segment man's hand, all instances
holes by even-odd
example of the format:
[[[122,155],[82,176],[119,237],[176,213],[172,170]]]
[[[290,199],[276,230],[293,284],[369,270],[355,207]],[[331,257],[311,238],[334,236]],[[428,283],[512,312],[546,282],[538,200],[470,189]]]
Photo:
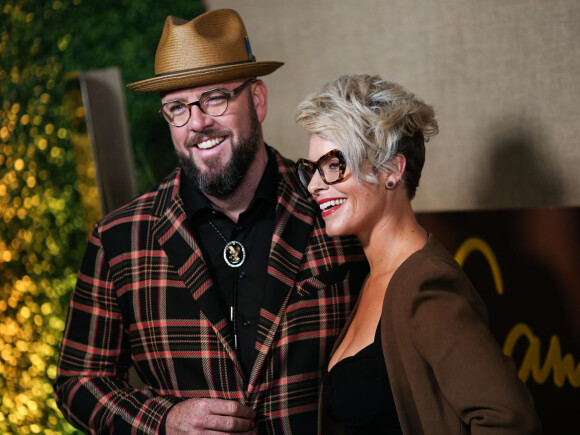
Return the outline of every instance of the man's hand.
[[[189,399],[173,406],[167,416],[166,425],[166,431],[167,435],[189,434],[207,434],[230,433],[255,434],[255,425],[253,420],[255,417],[255,413],[253,409],[234,401],[215,399]]]

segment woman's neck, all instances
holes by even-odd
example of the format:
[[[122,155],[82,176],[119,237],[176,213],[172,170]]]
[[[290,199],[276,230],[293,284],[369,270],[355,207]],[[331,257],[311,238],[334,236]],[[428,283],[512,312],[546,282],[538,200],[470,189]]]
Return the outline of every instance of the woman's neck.
[[[364,239],[359,238],[370,267],[371,277],[386,274],[391,274],[413,253],[423,248],[427,240],[427,232],[419,225],[410,205],[397,208],[398,212],[386,214],[382,220],[370,229]]]

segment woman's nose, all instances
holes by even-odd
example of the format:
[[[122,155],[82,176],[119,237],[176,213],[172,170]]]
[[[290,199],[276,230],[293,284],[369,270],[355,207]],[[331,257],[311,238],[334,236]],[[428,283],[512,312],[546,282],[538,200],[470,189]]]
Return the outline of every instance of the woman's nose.
[[[328,185],[323,181],[321,176],[318,170],[315,170],[313,175],[308,185],[308,190],[313,196],[315,195],[322,190],[328,188]]]

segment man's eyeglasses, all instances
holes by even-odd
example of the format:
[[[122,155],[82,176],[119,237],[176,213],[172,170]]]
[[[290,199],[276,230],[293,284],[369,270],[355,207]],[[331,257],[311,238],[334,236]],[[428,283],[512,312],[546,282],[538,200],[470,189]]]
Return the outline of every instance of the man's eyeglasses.
[[[305,187],[307,188],[317,169],[324,183],[331,185],[343,181],[346,169],[346,162],[344,156],[341,151],[334,149],[323,155],[315,162],[310,161],[302,158],[297,160],[297,169],[300,180]]]
[[[214,89],[206,91],[202,93],[199,100],[188,103],[178,100],[169,101],[163,104],[158,112],[171,125],[178,127],[185,125],[189,120],[191,116],[191,110],[193,106],[198,106],[203,113],[213,117],[217,117],[223,115],[226,111],[228,107],[228,101],[235,96],[242,92],[254,79],[250,79],[231,91],[224,91],[220,89]]]

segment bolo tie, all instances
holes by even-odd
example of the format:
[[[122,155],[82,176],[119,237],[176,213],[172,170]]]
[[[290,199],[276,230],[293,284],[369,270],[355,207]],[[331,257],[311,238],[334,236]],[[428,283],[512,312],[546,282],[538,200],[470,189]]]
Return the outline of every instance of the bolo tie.
[[[244,246],[240,241],[234,240],[228,241],[226,237],[221,232],[210,219],[209,224],[226,243],[226,244],[223,250],[223,256],[224,260],[229,267],[232,268],[234,276],[232,294],[232,301],[230,305],[230,322],[232,323],[234,335],[234,349],[238,350],[238,331],[236,317],[237,311],[238,287],[237,270],[244,262],[246,258],[246,252]]]

